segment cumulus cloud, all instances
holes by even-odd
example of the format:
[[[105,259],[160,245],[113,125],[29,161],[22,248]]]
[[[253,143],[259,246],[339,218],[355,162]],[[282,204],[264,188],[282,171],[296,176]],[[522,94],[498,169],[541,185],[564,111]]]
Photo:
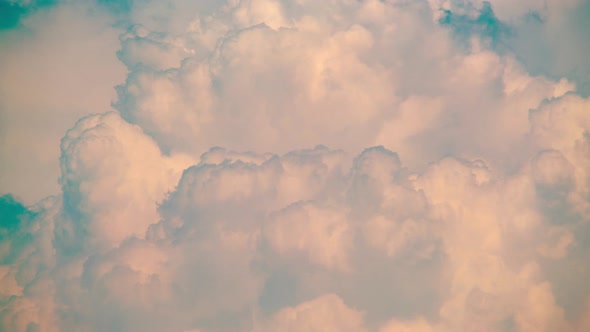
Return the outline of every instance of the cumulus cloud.
[[[262,329],[257,328],[255,331],[355,331],[361,332],[366,330],[363,326],[363,315],[357,311],[346,306],[338,296],[333,294],[327,294],[308,302],[303,303],[294,308],[286,308],[281,311]]]
[[[49,138],[45,142],[59,150],[59,189],[36,204],[24,204],[10,195],[0,197],[0,326],[7,331],[326,331],[438,332],[467,331],[514,332],[552,331],[581,332],[590,328],[589,244],[590,196],[590,103],[574,77],[531,70],[521,52],[510,44],[531,15],[546,15],[548,20],[564,19],[583,3],[576,1],[376,1],[306,1],[253,0],[247,1],[202,1],[132,2],[118,23],[130,25],[116,38],[90,39],[111,57],[116,54],[129,73],[118,85],[112,111],[107,94],[91,99],[63,96],[71,105],[93,104],[72,115],[80,119],[68,129],[60,127],[61,143]],[[55,118],[53,93],[34,107],[46,106],[48,114]],[[73,80],[78,90],[91,92],[93,85]],[[96,73],[111,68],[97,57]],[[35,173],[50,177],[52,172],[37,164]],[[77,62],[67,62],[66,73],[76,72]],[[8,130],[6,136],[14,147],[19,138]],[[14,88],[15,79],[8,77],[4,89]],[[30,141],[48,138],[46,130]],[[23,99],[37,92],[21,92]],[[3,177],[17,173],[3,169]]]

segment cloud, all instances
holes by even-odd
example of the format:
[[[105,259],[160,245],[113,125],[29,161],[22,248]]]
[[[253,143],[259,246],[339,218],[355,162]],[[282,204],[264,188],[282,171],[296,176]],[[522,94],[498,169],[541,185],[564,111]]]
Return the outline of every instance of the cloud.
[[[127,2],[116,22],[129,25],[114,39],[113,14],[100,10],[91,22],[72,21],[79,29],[68,36],[66,44],[93,36],[75,55],[115,54],[129,71],[117,87],[113,111],[109,109],[110,95],[102,90],[94,98],[79,96],[95,87],[77,76],[46,94],[16,89],[14,74],[2,86],[13,111],[6,113],[9,121],[24,123],[6,131],[8,155],[19,146],[16,132],[32,125],[24,120],[45,106],[49,117],[64,116],[77,122],[44,129],[29,139],[59,148],[59,186],[51,196],[30,205],[9,195],[0,197],[0,327],[17,331],[401,331],[436,332],[465,331],[515,332],[550,331],[580,332],[587,330],[590,298],[589,233],[589,102],[573,77],[531,70],[520,52],[509,44],[524,31],[522,22],[535,13],[563,20],[580,2],[438,1],[211,1]],[[104,79],[100,87],[116,85],[111,59],[96,55],[90,65],[55,57],[68,76],[84,67]],[[47,21],[54,28],[88,8],[64,4],[29,17],[32,27]],[[53,170],[26,158],[37,176],[51,178]],[[2,62],[20,64],[21,53],[15,45]],[[24,185],[25,172],[1,171],[5,178],[18,173],[11,188]],[[10,164],[14,171],[25,161],[18,159]],[[22,104],[32,113],[20,114]]]
[[[116,106],[124,118],[143,127],[166,152],[174,150],[200,154],[214,144],[238,150],[276,151],[281,153],[320,144],[355,152],[372,145],[384,145],[398,152],[410,166],[419,167],[450,154],[468,158],[488,158],[500,167],[514,168],[523,160],[514,160],[526,147],[525,137],[528,129],[528,110],[535,108],[545,99],[559,96],[576,89],[569,81],[528,75],[513,53],[497,53],[487,40],[501,37],[489,35],[493,25],[508,25],[497,20],[489,3],[478,11],[479,18],[469,18],[469,12],[440,25],[444,18],[433,19],[428,13],[438,13],[442,7],[429,7],[423,2],[409,2],[405,5],[369,1],[336,5],[330,9],[305,3],[289,8],[273,1],[263,8],[281,8],[263,13],[257,10],[261,0],[220,7],[215,12],[205,11],[193,20],[189,34],[163,35],[141,28],[133,29],[124,36],[122,57],[131,72],[125,84],[118,87],[119,101]],[[247,10],[254,21],[245,23],[241,13]],[[456,33],[465,36],[460,43],[455,38]],[[455,17],[449,8],[447,16]],[[336,13],[342,18],[335,22]],[[467,49],[458,46],[468,43]],[[258,84],[247,84],[254,79]]]
[[[367,331],[363,326],[363,319],[362,314],[346,306],[338,296],[333,294],[327,294],[308,302],[303,303],[294,308],[287,308],[278,313],[263,329],[254,329],[261,331],[344,331]]]
[[[101,115],[92,115],[80,120],[75,127],[67,132],[61,143],[62,154],[61,161],[62,175],[60,179],[67,214],[72,218],[73,227],[78,228],[97,237],[96,241],[107,241],[109,246],[117,245],[130,236],[143,236],[148,226],[158,220],[157,204],[166,192],[174,187],[183,169],[192,163],[189,157],[177,156],[173,159],[162,156],[160,151],[154,143],[142,133],[140,128],[131,125],[121,119],[117,113],[106,113]]]
[[[23,18],[20,27],[2,32],[0,46],[3,51],[0,55],[0,70],[3,74],[0,80],[0,157],[2,161],[0,168],[0,193],[12,193],[29,204],[60,191],[56,180],[59,176],[59,141],[67,129],[75,124],[76,120],[88,114],[108,111],[115,94],[112,86],[124,80],[125,69],[117,60],[115,53],[119,45],[116,39],[119,32],[111,27],[112,19],[99,8],[85,3],[73,4],[58,4],[33,11]],[[39,172],[39,167],[43,168],[44,172]]]

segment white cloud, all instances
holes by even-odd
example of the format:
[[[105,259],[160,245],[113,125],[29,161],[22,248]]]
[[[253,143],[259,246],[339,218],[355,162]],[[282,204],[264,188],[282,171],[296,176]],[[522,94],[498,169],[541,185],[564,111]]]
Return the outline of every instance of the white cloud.
[[[140,33],[132,40],[136,48],[146,48],[146,52],[127,51],[122,54],[131,72],[126,84],[120,87],[118,108],[126,119],[145,128],[165,150],[187,151],[200,154],[212,145],[221,145],[240,150],[274,151],[283,152],[315,145],[319,142],[335,148],[357,151],[368,146],[381,144],[398,152],[410,166],[421,166],[447,155],[457,155],[467,158],[487,158],[497,167],[513,168],[523,161],[518,158],[526,147],[525,137],[528,131],[528,111],[547,98],[557,97],[576,88],[568,81],[528,75],[512,54],[498,54],[486,46],[485,39],[472,38],[470,53],[457,48],[449,30],[438,25],[426,14],[430,9],[420,2],[386,3],[373,1],[335,3],[330,11],[323,6],[302,3],[290,6],[276,1],[264,8],[282,8],[271,12],[281,23],[258,24],[266,21],[257,18],[260,0],[220,8],[195,19],[189,33],[162,38],[147,32]],[[247,24],[239,17],[246,11],[254,21]],[[154,63],[146,59],[149,55],[166,63]]]
[[[0,225],[0,323],[12,330],[133,331],[324,331],[440,332],[461,331],[585,331],[590,297],[588,256],[589,176],[589,102],[568,79],[530,73],[512,50],[497,46],[496,24],[509,26],[528,10],[539,10],[540,3],[532,1],[516,5],[492,0],[491,7],[475,1],[253,1],[135,3],[128,14],[133,26],[121,35],[119,57],[129,70],[126,82],[118,88],[117,111],[83,116],[61,139],[59,194],[27,208],[3,197],[0,206],[10,222]],[[551,2],[543,9],[560,16],[557,6],[570,6]],[[442,8],[455,15],[446,22]]]
[[[362,313],[350,308],[335,294],[327,294],[312,300],[301,304],[293,308],[286,308],[277,313],[262,329],[256,327],[253,331],[284,331],[288,332],[305,331],[324,331],[328,332],[337,331],[351,331],[360,332],[365,331]]]
[[[80,120],[74,128],[68,131],[61,144],[62,153],[61,162],[62,175],[60,180],[65,201],[65,212],[71,216],[73,228],[79,227],[90,233],[99,242],[105,241],[109,247],[118,245],[129,236],[143,237],[149,225],[158,221],[157,204],[164,198],[164,194],[174,187],[184,169],[192,163],[191,158],[182,156],[168,157],[162,156],[156,144],[149,138],[145,136],[139,127],[131,125],[121,119],[117,113],[112,112],[99,115],[92,115]]]

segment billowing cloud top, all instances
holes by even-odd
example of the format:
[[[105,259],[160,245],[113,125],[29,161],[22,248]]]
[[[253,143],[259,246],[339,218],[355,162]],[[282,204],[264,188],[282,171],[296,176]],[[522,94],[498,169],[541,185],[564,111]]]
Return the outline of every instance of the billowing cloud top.
[[[94,3],[3,1],[0,6],[13,10],[0,42],[8,51],[0,55],[4,76],[0,78],[2,150],[0,213],[0,331],[200,331],[553,332],[582,332],[590,330],[590,115],[588,58],[578,57],[588,45],[579,15],[590,10],[587,1],[323,0],[171,1],[96,2]]]

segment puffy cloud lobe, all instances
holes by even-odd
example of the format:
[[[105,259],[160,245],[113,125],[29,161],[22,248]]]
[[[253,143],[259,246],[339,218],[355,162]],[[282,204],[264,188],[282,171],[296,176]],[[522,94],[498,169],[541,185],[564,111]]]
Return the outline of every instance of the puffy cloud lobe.
[[[362,313],[350,308],[335,294],[327,294],[308,302],[303,303],[294,308],[286,308],[277,313],[273,319],[262,328],[255,328],[254,331],[355,331],[367,331],[364,326]]]
[[[1,240],[2,325],[14,330],[233,331],[585,331],[588,327],[588,222],[588,101],[572,92],[576,89],[570,82],[527,73],[511,51],[496,46],[493,24],[505,24],[523,9],[500,0],[486,4],[474,1],[297,1],[252,0],[248,1],[177,3],[179,20],[170,19],[175,6],[135,5],[129,14],[139,23],[121,36],[120,58],[130,70],[126,83],[118,88],[117,111],[84,117],[67,133],[61,142],[61,194],[27,210],[15,201],[0,202],[9,207],[8,235]],[[302,149],[321,142],[337,148]],[[455,18],[440,25],[445,9]]]
[[[89,234],[91,239],[81,238],[75,239],[99,245],[104,241],[107,247],[120,244],[126,238],[132,236],[143,237],[148,226],[158,220],[157,208],[156,204],[163,199],[163,195],[175,185],[183,169],[192,163],[189,158],[177,157],[163,157],[155,143],[143,134],[141,129],[124,121],[115,113],[105,113],[84,118],[62,138],[62,156],[61,160],[62,176],[60,181],[63,189],[65,213],[70,217],[72,226],[75,230],[75,236]]]
[[[546,190],[546,195],[554,196],[550,200],[555,201],[561,195],[560,202],[569,204],[567,208],[575,212],[581,218],[587,217],[590,210],[586,197],[589,191],[588,182],[588,167],[589,163],[588,154],[589,145],[588,132],[590,125],[588,115],[588,100],[570,94],[546,103],[531,113],[531,131],[534,138],[535,145],[541,149],[558,150],[559,152],[546,152],[539,155],[536,159],[534,171],[541,190],[548,187],[555,190]],[[576,216],[563,216],[569,219]],[[557,156],[551,158],[552,154]]]
[[[126,84],[119,89],[121,97],[119,107],[126,118],[145,127],[166,150],[171,148],[201,151],[215,140],[236,148],[244,149],[253,144],[260,150],[290,150],[283,147],[301,147],[310,145],[327,131],[335,135],[344,131],[356,134],[354,124],[365,123],[371,119],[371,113],[389,103],[386,74],[377,73],[356,58],[358,50],[371,41],[370,33],[358,25],[332,36],[289,29],[273,30],[266,26],[256,26],[230,34],[204,57],[197,47],[195,56],[186,57],[179,68],[153,72],[152,68],[134,70]],[[380,88],[369,93],[363,90],[366,85]],[[256,85],[246,84],[252,80],[258,81]],[[204,31],[202,39],[208,37]],[[186,145],[177,145],[184,141]]]
[[[192,104],[191,109],[170,107],[180,114],[198,119],[187,123],[191,126],[177,133],[187,135],[193,142],[192,149],[204,139],[222,139],[225,144],[239,149],[255,143],[259,149],[275,150],[279,141],[286,142],[290,148],[311,145],[327,130],[336,134],[347,128],[354,130],[353,123],[368,121],[375,109],[384,107],[383,102],[389,103],[387,72],[377,72],[358,58],[361,51],[373,43],[370,30],[358,25],[332,33],[323,29],[322,22],[309,16],[301,17],[301,26],[291,27],[289,23],[283,24],[286,28],[276,29],[268,20],[256,19],[259,8],[269,8],[269,1],[256,1],[240,4],[234,13],[228,9],[217,13],[216,25],[211,24],[212,17],[202,17],[196,23],[196,30],[184,44],[192,45],[195,55],[187,57],[178,70],[155,73],[157,80],[150,79],[144,69],[137,70],[125,87],[121,87],[122,96],[119,108],[126,117],[143,125],[151,123],[163,109],[173,105]],[[167,148],[171,139],[160,127],[149,131]],[[164,105],[144,107],[152,94],[163,101]],[[134,92],[149,89],[152,81],[162,82],[158,91],[148,91],[148,95]],[[222,133],[202,132],[206,119],[212,120],[207,127],[222,128]],[[240,18],[242,12],[247,12],[252,22],[245,25]],[[248,90],[243,89],[251,79],[259,82]],[[186,76],[200,77],[191,81],[184,80]],[[365,86],[380,87],[366,92]],[[147,78],[135,81],[135,76]],[[264,21],[267,25],[255,25]]]
[[[291,207],[286,211],[282,211],[269,226],[265,227],[265,236],[268,240],[269,249],[278,254],[287,256],[299,253],[312,263],[331,269],[347,270],[349,266],[347,257],[351,240],[349,226],[346,221],[346,216],[339,211],[334,211],[330,209],[324,209],[308,205],[303,204]]]

